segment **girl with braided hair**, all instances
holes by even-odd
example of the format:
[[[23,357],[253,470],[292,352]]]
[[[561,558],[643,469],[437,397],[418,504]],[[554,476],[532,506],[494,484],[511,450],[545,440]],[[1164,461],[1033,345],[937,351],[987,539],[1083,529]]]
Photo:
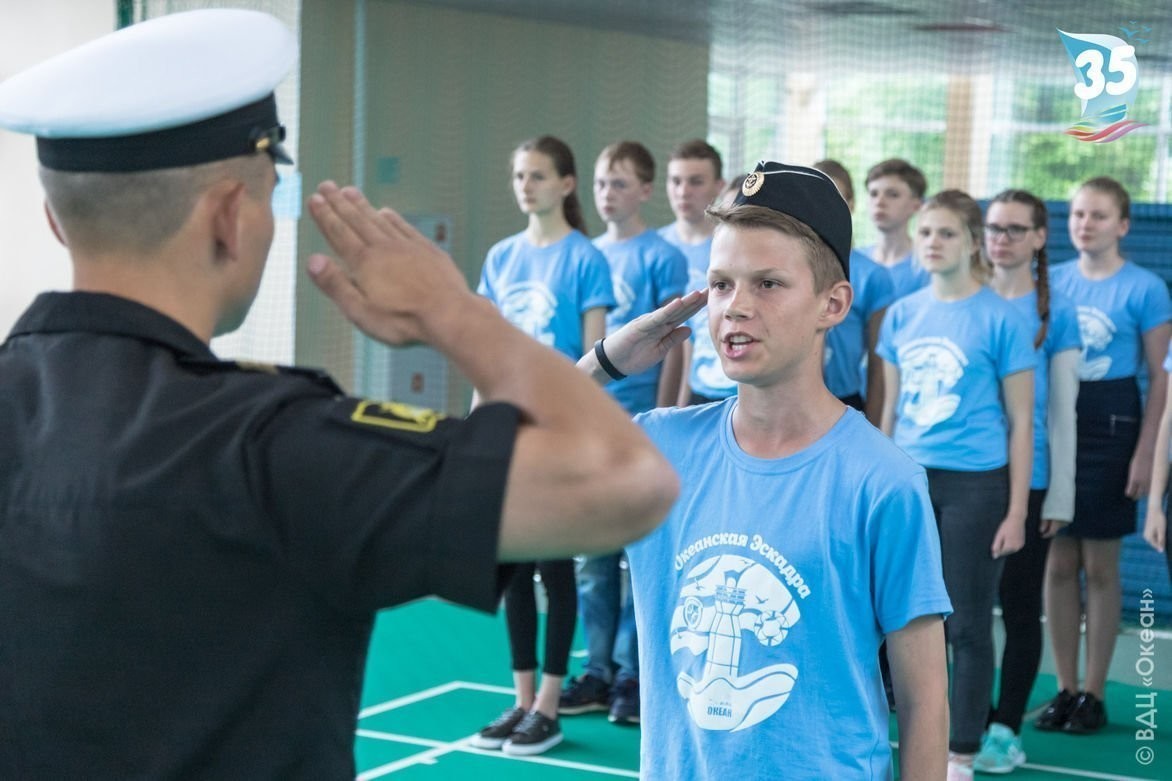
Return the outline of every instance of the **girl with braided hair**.
[[[999,700],[990,711],[990,722],[973,767],[987,773],[1009,773],[1026,761],[1020,734],[1024,711],[1038,671],[1043,645],[1043,630],[1040,622],[1046,558],[1052,536],[1074,517],[1075,409],[1078,387],[1078,362],[1081,345],[1075,304],[1050,288],[1047,249],[1048,212],[1044,203],[1028,191],[1008,189],[991,198],[985,214],[985,249],[994,269],[990,287],[1022,312],[1032,323],[1038,362],[1035,372],[1034,453],[1023,549],[1006,558],[998,590],[1006,638],[1000,668]]]

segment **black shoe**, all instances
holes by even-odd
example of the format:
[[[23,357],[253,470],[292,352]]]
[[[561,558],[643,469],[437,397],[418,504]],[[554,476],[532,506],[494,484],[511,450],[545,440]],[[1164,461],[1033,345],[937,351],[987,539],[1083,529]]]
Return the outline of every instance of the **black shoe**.
[[[1034,725],[1038,730],[1049,731],[1062,730],[1073,710],[1078,699],[1078,695],[1062,689],[1048,704],[1042,714],[1035,719]]]
[[[471,746],[483,749],[500,749],[505,742],[525,717],[527,712],[523,708],[514,707],[506,710],[488,725],[470,738],[469,742]]]
[[[525,756],[541,754],[563,741],[564,736],[556,719],[551,719],[535,710],[525,715],[519,724],[502,746],[503,754],[514,756]]]
[[[1063,727],[1063,731],[1070,734],[1089,734],[1099,730],[1107,724],[1107,720],[1104,703],[1092,694],[1088,692],[1083,692],[1078,697],[1071,713]]]
[[[640,723],[640,707],[639,684],[637,679],[627,679],[616,683],[614,696],[607,719],[613,724],[636,725]]]
[[[579,677],[571,678],[569,684],[560,694],[558,710],[559,715],[576,715],[592,712],[604,712],[609,709],[610,701],[610,685],[599,678],[589,674]]]

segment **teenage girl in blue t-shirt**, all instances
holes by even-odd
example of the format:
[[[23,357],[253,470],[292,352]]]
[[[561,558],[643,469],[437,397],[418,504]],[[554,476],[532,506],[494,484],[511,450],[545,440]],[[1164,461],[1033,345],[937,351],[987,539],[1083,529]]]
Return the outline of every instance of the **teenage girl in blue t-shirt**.
[[[1075,520],[1052,541],[1047,563],[1045,598],[1047,621],[1060,691],[1034,723],[1037,728],[1079,734],[1097,731],[1108,722],[1103,700],[1107,674],[1116,641],[1121,611],[1120,555],[1122,538],[1136,530],[1136,500],[1148,492],[1156,432],[1165,401],[1167,377],[1160,367],[1172,332],[1172,308],[1166,283],[1155,274],[1123,258],[1119,244],[1129,229],[1130,197],[1116,180],[1098,176],[1082,184],[1070,203],[1069,232],[1079,258],[1052,268],[1052,286],[1077,303],[1083,348],[1078,402]],[[1086,663],[1084,684],[1079,686],[1080,625],[1084,612],[1080,594],[1080,571],[1085,575]],[[1146,408],[1142,406],[1136,376],[1145,363],[1149,384]]]
[[[1078,389],[1079,330],[1074,303],[1050,289],[1048,256],[1046,250],[1048,214],[1045,204],[1030,192],[1010,189],[993,197],[985,213],[985,248],[993,266],[992,289],[1023,312],[1031,322],[1038,359],[1035,372],[1034,457],[1024,548],[1006,558],[998,590],[1006,639],[1001,659],[999,695],[973,767],[981,773],[1009,773],[1026,761],[1020,733],[1024,713],[1038,670],[1043,648],[1042,594],[1046,557],[1052,536],[1074,517],[1075,406]]]
[[[927,471],[930,495],[940,532],[945,580],[955,611],[946,621],[946,634],[953,651],[949,779],[969,776],[988,718],[994,670],[992,610],[1003,558],[1023,546],[1032,461],[1033,371],[1036,361],[1029,322],[1010,304],[984,285],[990,272],[982,250],[983,220],[979,206],[968,195],[951,189],[928,199],[919,214],[915,240],[918,259],[931,275],[930,286],[892,303],[884,319],[877,353],[883,359],[886,393],[881,427]]]
[[[585,235],[586,229],[576,191],[577,180],[572,152],[564,142],[547,135],[520,144],[511,157],[513,190],[520,210],[529,218],[526,230],[495,245],[487,256],[479,289],[516,325],[573,360],[604,335],[606,311],[615,304],[607,261]],[[516,698],[513,705],[471,739],[472,745],[518,755],[540,754],[561,742],[563,736],[556,716],[577,618],[577,600],[574,562],[569,559],[518,564],[504,596]],[[539,572],[548,598],[544,666],[540,687],[536,683],[537,614],[534,587],[534,572]]]

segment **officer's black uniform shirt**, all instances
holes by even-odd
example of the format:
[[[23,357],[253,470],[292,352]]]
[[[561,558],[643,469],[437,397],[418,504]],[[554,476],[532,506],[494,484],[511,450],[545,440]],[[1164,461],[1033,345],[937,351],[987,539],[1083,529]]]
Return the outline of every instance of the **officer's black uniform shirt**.
[[[352,747],[366,649],[374,610],[430,594],[491,611],[499,596],[495,556],[500,513],[518,413],[508,405],[489,405],[464,420],[439,419],[426,411],[347,398],[321,373],[287,370],[277,374],[218,361],[203,343],[173,320],[137,303],[101,293],[56,293],[39,296],[0,349],[0,779],[126,778],[353,779]]]

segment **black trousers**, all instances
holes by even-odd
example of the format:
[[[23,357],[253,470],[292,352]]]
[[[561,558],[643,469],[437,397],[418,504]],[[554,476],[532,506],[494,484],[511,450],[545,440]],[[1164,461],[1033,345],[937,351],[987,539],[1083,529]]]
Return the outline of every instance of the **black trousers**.
[[[544,673],[565,677],[577,618],[577,592],[574,562],[570,559],[519,563],[504,593],[505,612],[514,671],[528,671],[537,669],[536,647],[538,627],[534,575],[538,571],[546,592],[548,605],[545,644]]]
[[[1004,724],[1019,733],[1030,693],[1037,676],[1043,649],[1043,631],[1041,623],[1045,566],[1050,543],[1039,531],[1045,490],[1031,490],[1026,526],[1026,542],[1022,549],[1006,558],[999,586],[999,596],[1005,633],[1005,642],[1000,671],[999,700],[990,717],[990,721]]]

